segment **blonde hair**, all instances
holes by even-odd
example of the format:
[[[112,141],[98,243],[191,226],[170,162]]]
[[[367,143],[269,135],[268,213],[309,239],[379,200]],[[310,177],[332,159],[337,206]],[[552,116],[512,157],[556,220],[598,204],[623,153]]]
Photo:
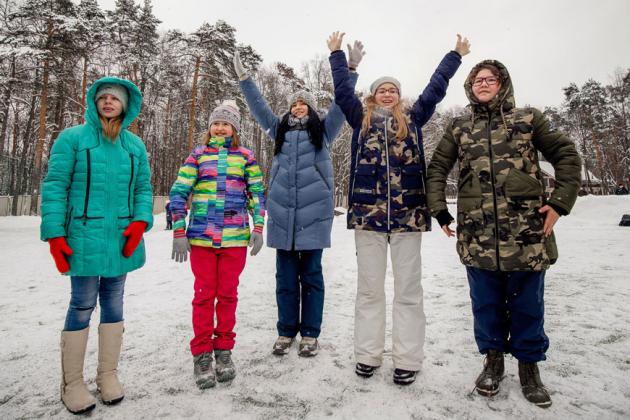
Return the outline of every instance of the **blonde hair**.
[[[240,137],[235,127],[233,125],[232,127],[233,133],[231,137],[232,137],[231,148],[235,148],[240,147]],[[204,133],[200,139],[201,146],[202,145],[207,145],[208,141],[212,137],[210,133],[210,129],[209,127],[205,133]]]
[[[407,137],[409,132],[406,118],[403,111],[403,104],[400,100],[392,109],[392,114],[397,126],[395,139],[401,140]],[[373,110],[377,105],[374,96],[370,94],[365,101],[367,108],[363,119],[361,131],[361,135],[365,136],[370,128]]]
[[[114,143],[122,130],[123,119],[124,114],[119,115],[119,116],[109,119],[99,115],[100,120],[104,137],[109,139]]]

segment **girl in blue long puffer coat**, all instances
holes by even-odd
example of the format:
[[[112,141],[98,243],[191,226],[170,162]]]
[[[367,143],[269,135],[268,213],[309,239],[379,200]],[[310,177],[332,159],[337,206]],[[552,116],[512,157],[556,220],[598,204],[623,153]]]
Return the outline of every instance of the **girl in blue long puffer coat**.
[[[321,263],[323,249],[330,247],[334,205],[333,201],[334,183],[330,147],[343,125],[344,117],[339,107],[333,104],[325,117],[320,117],[317,111],[317,102],[315,96],[304,90],[297,91],[287,98],[287,112],[281,116],[275,115],[259,91],[252,77],[247,74],[237,53],[234,58],[235,71],[239,77],[241,89],[251,112],[257,121],[275,144],[267,202],[268,225],[267,244],[277,250],[276,267],[276,294],[278,309],[277,338],[272,351],[277,355],[287,354],[297,334],[302,335],[298,355],[306,357],[316,355],[319,348],[318,339],[321,328],[324,299],[324,282]],[[353,72],[351,78],[355,84],[357,75]]]

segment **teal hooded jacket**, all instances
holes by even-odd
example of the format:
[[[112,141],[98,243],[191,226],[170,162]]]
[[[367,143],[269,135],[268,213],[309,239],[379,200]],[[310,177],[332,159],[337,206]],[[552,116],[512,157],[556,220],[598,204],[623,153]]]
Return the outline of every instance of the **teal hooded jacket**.
[[[40,231],[42,240],[46,241],[50,238],[65,237],[73,253],[69,258],[70,270],[67,274],[74,276],[95,276],[112,277],[121,275],[141,267],[145,262],[144,240],[140,242],[134,253],[128,259],[121,254],[127,238],[122,233],[132,221],[143,221],[147,223],[147,232],[152,226],[152,191],[150,181],[150,170],[145,146],[141,139],[126,129],[141,111],[142,96],[138,88],[129,81],[112,77],[98,79],[87,92],[87,106],[84,124],[67,128],[60,133],[51,150],[47,174],[42,185],[41,224]],[[94,98],[99,87],[106,83],[120,84],[128,90],[129,98],[120,134],[114,141],[104,137]]]

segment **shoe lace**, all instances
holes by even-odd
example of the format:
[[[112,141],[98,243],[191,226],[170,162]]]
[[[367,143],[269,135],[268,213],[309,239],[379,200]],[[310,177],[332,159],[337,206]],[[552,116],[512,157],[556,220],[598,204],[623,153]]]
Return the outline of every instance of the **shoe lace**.
[[[231,355],[229,351],[222,351],[224,352],[220,352],[216,355],[218,360],[223,364],[226,365],[231,363]]]
[[[211,358],[209,353],[205,353],[200,356],[198,360],[198,364],[202,370],[208,370],[211,362]]]

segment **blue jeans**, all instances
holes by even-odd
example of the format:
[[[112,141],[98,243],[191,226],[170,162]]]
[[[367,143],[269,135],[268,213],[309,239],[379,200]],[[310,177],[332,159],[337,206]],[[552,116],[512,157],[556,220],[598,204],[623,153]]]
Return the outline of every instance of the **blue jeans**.
[[[279,336],[295,337],[298,332],[304,337],[318,337],[320,333],[324,301],[324,283],[321,264],[322,250],[288,251],[278,249],[276,263],[276,296],[278,308],[278,317],[277,328]],[[300,300],[301,302],[301,318],[300,315]]]
[[[546,359],[545,353],[549,346],[549,341],[544,331],[544,281],[545,271],[537,272],[516,271],[512,272],[490,271],[467,266],[467,272],[474,319],[474,333],[479,350],[483,355],[490,349],[510,353],[521,362],[538,362]]]
[[[65,322],[64,331],[76,331],[81,330],[89,326],[91,315],[97,303],[97,297],[100,297],[100,305],[101,309],[100,318],[100,323],[115,323],[123,320],[123,299],[126,274],[111,278],[95,276],[71,276],[71,298]]]

